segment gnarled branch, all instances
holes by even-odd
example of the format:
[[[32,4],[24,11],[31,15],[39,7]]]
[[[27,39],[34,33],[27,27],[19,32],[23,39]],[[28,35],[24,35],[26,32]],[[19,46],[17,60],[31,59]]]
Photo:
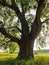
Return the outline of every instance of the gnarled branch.
[[[41,31],[41,24],[42,26],[40,18],[41,16],[42,11],[45,6],[45,0],[39,0],[37,9],[36,14],[35,20],[34,21],[31,27],[30,37],[33,38],[36,36],[37,37],[39,32]],[[43,7],[43,5],[44,5],[44,6]],[[35,35],[34,36],[34,34],[35,34]]]
[[[8,33],[7,33],[5,28],[4,27],[0,27],[0,32],[6,37],[7,37],[12,41],[19,43],[20,40],[18,38],[14,37]]]

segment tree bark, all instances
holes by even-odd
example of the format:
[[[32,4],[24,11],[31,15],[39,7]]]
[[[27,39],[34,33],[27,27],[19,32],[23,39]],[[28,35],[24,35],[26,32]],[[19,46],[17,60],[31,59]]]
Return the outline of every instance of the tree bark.
[[[18,59],[28,59],[33,58],[34,59],[33,49],[34,45],[34,41],[32,44],[30,40],[30,42],[27,42],[23,41],[23,43],[22,41],[20,45],[19,48],[20,46],[20,51],[18,55]]]

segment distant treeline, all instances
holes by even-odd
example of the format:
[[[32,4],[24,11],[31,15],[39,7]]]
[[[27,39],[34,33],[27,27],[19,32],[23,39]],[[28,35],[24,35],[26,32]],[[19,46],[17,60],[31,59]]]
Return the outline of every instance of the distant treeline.
[[[49,49],[45,49],[47,50],[36,50],[35,49],[34,54],[43,53],[49,53]]]

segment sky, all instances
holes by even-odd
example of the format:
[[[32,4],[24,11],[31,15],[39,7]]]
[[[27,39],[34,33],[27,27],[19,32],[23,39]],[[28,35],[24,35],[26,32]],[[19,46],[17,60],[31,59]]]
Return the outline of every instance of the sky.
[[[36,44],[36,42],[35,40],[34,46],[34,50],[39,50],[39,46],[41,50],[42,48],[42,50],[45,49],[49,49],[49,36],[48,36],[45,41],[46,41],[46,45],[44,47],[40,47],[42,46]]]
[[[44,46],[46,47],[41,48],[42,50],[45,49],[49,49],[49,45]],[[39,50],[36,46],[36,44],[34,44],[34,50]],[[40,46],[39,45],[39,47],[40,47]]]

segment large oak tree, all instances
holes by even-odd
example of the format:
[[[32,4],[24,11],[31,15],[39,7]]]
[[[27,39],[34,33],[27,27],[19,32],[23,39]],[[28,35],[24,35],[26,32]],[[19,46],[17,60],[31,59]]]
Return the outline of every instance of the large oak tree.
[[[22,59],[34,57],[33,55],[33,51],[34,43],[35,40],[39,34],[42,28],[42,24],[47,21],[49,20],[48,16],[45,16],[48,14],[45,14],[47,9],[47,1],[49,0],[0,0],[0,4],[1,6],[6,8],[7,7],[9,12],[9,9],[12,13],[11,14],[14,12],[15,12],[14,16],[18,17],[18,21],[16,21],[22,25],[18,25],[22,28],[19,28],[17,24],[17,26],[11,26],[7,28],[5,26],[5,22],[3,25],[3,22],[0,22],[1,26],[0,27],[0,31],[5,37],[9,38],[10,41],[17,42],[20,48],[19,54],[18,57],[20,59]],[[16,28],[15,31],[17,29],[20,33],[20,37],[15,36],[9,33],[7,29],[13,29],[11,28]],[[33,14],[29,15],[29,13],[33,8],[36,12],[36,13],[33,17]],[[42,17],[46,18],[44,19],[46,20],[42,21]],[[14,32],[17,33],[17,31]],[[5,14],[6,16],[6,11]],[[28,12],[28,16],[27,14]]]

